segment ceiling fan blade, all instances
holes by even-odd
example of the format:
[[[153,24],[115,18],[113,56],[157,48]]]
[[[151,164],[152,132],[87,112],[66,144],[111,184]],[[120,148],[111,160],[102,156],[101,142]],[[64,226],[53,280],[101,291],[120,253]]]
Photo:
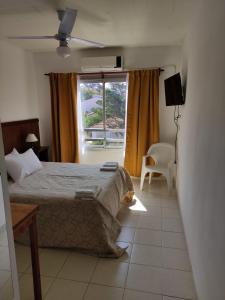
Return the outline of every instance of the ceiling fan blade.
[[[59,34],[63,34],[70,35],[74,26],[76,18],[77,12],[77,10],[73,9],[71,9],[67,8],[64,12],[62,18],[58,31]]]
[[[54,36],[9,36],[8,39],[56,39],[56,37]]]
[[[71,37],[71,41],[73,41],[77,42],[81,44],[92,46],[102,48],[106,47],[105,46],[104,44],[88,40],[75,37]]]

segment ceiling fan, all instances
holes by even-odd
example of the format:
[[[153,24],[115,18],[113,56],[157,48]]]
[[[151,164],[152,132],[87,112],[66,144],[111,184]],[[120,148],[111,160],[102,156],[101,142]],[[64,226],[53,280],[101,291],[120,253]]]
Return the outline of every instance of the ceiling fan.
[[[7,38],[12,39],[54,39],[58,41],[59,41],[59,45],[56,49],[57,54],[62,57],[65,58],[69,57],[71,54],[71,50],[68,45],[70,41],[91,46],[102,48],[106,45],[92,41],[71,36],[71,33],[74,26],[77,14],[77,10],[75,9],[71,9],[67,8],[64,10],[57,10],[58,18],[60,21],[59,30],[58,28],[58,33],[52,36],[12,36]]]

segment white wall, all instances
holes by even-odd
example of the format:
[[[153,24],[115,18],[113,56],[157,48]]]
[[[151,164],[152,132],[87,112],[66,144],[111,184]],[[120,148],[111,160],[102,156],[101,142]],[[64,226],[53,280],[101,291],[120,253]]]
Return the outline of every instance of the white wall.
[[[181,47],[146,47],[144,48],[123,48],[101,49],[92,50],[74,51],[71,57],[65,60],[62,59],[52,52],[40,53],[35,53],[34,58],[38,91],[39,107],[40,127],[42,139],[42,143],[48,145],[51,143],[50,104],[49,84],[47,76],[44,76],[44,73],[53,72],[79,72],[81,67],[80,62],[81,57],[89,56],[122,55],[124,58],[124,64],[126,69],[145,68],[151,68],[163,66],[165,65],[165,72],[162,73],[160,77],[160,137],[161,141],[169,142],[173,142],[175,132],[175,128],[173,124],[173,109],[165,106],[163,79],[175,73],[174,64],[179,71],[181,56]]]
[[[38,108],[34,76],[33,61],[32,54],[24,51],[1,40],[0,43],[0,119],[2,122],[9,121],[38,117]],[[4,205],[2,195],[2,187],[0,181],[0,228],[5,222]]]
[[[36,95],[36,84],[34,78],[34,72],[32,54],[25,51],[17,47],[13,46],[8,43],[4,41],[0,41],[0,118],[2,122],[6,121],[10,121],[36,117],[38,116],[38,108]]]
[[[187,72],[187,95],[179,136],[179,146],[178,191],[180,204],[189,251],[199,300],[225,300],[225,197],[225,77],[225,41],[224,37],[225,19],[225,0],[200,0],[185,46],[183,72]]]

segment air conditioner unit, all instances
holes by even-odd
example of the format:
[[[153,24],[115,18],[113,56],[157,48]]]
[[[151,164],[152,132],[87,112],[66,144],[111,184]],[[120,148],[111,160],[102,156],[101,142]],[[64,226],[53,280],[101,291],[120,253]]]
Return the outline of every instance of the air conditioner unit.
[[[81,59],[81,68],[82,72],[87,72],[112,71],[121,71],[123,68],[123,63],[122,56],[105,56],[103,57],[86,57]]]

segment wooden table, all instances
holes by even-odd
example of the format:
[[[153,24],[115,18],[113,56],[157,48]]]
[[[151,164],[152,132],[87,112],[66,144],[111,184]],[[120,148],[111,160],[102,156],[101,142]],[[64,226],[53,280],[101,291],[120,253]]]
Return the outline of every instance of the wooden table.
[[[41,288],[40,269],[39,263],[38,244],[37,235],[36,216],[38,209],[38,205],[25,204],[21,204],[11,203],[11,209],[12,221],[14,237],[15,239],[19,237],[23,232],[29,228],[30,242],[31,254],[32,264],[33,280],[34,292],[35,300],[42,300]]]

